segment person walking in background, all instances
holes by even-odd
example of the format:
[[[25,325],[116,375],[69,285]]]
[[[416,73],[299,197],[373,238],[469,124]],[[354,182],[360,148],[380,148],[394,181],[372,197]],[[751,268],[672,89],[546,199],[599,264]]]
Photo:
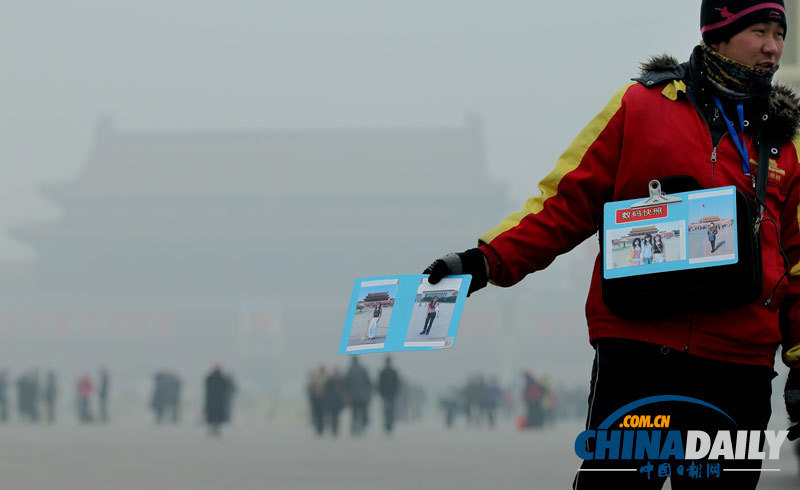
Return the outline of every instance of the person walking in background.
[[[364,431],[367,423],[368,407],[371,396],[372,386],[369,376],[366,370],[358,361],[357,356],[352,356],[352,360],[351,365],[345,377],[345,382],[351,403],[352,414],[351,431],[352,435],[356,436],[361,435]]]
[[[160,424],[165,421],[174,424],[178,423],[180,411],[180,393],[182,384],[180,379],[176,373],[166,370],[159,370],[154,377],[154,388],[150,406],[154,410],[156,418],[156,423]]]
[[[167,382],[166,384],[167,372],[160,369],[155,375],[153,379],[154,384],[153,393],[151,399],[150,407],[154,411],[156,424],[162,423],[163,418],[166,405],[166,398]]]
[[[475,422],[477,425],[481,425],[484,419],[488,417],[487,411],[488,409],[486,391],[487,384],[483,374],[479,374],[474,377],[474,385],[473,387],[475,399],[475,405],[477,408],[477,413],[475,418]]]
[[[22,374],[16,381],[18,408],[20,420],[31,422],[37,422],[39,415],[39,398],[38,373],[34,370],[30,370]]]
[[[524,379],[523,398],[527,407],[526,416],[526,423],[525,427],[533,427],[537,428],[543,426],[543,410],[544,388],[542,384],[537,381],[531,372],[527,371],[524,374]]]
[[[88,373],[80,377],[77,384],[78,406],[78,418],[83,423],[89,423],[93,421],[93,416],[91,412],[90,403],[94,388],[94,384]]]
[[[17,411],[19,420],[28,420],[29,418],[27,407],[28,403],[27,404],[28,392],[27,387],[28,383],[27,378],[27,373],[24,373],[16,379],[15,383],[17,395]]]
[[[395,409],[396,397],[399,387],[399,377],[397,371],[392,367],[391,358],[387,356],[385,360],[385,367],[380,371],[378,382],[378,391],[382,399],[383,404],[384,422],[384,427],[387,433],[391,433],[395,418]]]
[[[220,362],[216,362],[212,365],[212,369],[205,379],[205,389],[204,412],[206,422],[209,427],[209,434],[215,437],[220,436],[220,426],[230,420],[230,398],[232,388],[230,378],[222,371]]]
[[[56,416],[56,401],[58,392],[56,374],[54,370],[50,369],[46,374],[45,385],[43,393],[46,409],[47,421],[51,424],[55,422]]]
[[[338,435],[338,430],[340,413],[344,406],[345,385],[344,379],[340,372],[338,367],[334,367],[332,373],[325,381],[322,404],[322,408],[324,421],[323,425],[328,425],[334,438]]]
[[[502,393],[496,378],[492,377],[486,385],[484,389],[485,408],[489,426],[493,428],[496,422],[496,414],[497,408],[501,401]]]
[[[98,374],[99,374],[98,399],[99,407],[99,421],[104,424],[108,422],[108,396],[110,388],[110,376],[106,366],[100,366]]]
[[[30,420],[35,423],[39,422],[40,414],[40,404],[41,400],[40,379],[38,369],[32,369],[29,374],[29,378],[27,390],[28,391],[27,396],[28,399],[27,406],[30,416]]]
[[[225,389],[223,419],[223,423],[231,423],[233,414],[233,399],[236,392],[236,384],[232,374],[228,372],[229,373],[224,373]]]
[[[439,406],[444,411],[445,419],[445,427],[449,429],[454,425],[455,418],[459,411],[463,409],[464,401],[463,390],[456,387],[452,387],[447,390],[447,392],[439,398]]]
[[[543,391],[542,408],[543,420],[543,424],[549,424],[555,421],[557,403],[558,401],[555,392],[548,376],[544,375],[541,380],[541,383]]]
[[[307,392],[309,400],[309,404],[311,420],[312,425],[318,435],[322,435],[324,427],[324,397],[326,386],[326,375],[324,365],[320,364],[317,369],[310,374],[309,381],[307,385]]]
[[[173,372],[166,370],[159,370],[154,377],[154,387],[150,405],[155,414],[156,423],[160,424],[166,420],[176,425],[179,419],[181,379]]]
[[[166,374],[164,400],[164,411],[165,411],[169,421],[174,424],[178,423],[180,416],[180,396],[182,385],[180,377],[175,372],[167,372]]]
[[[467,423],[471,425],[480,425],[483,409],[483,386],[479,375],[472,375],[467,381],[464,389],[465,397],[465,414],[467,419]]]

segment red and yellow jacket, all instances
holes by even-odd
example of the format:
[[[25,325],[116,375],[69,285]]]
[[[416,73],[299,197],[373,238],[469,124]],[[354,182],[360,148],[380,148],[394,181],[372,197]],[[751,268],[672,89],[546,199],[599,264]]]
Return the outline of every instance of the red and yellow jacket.
[[[596,223],[605,202],[647,197],[648,181],[675,175],[691,175],[705,188],[733,185],[753,200],[755,193],[750,176],[743,174],[741,158],[729,135],[724,135],[714,149],[709,126],[687,88],[688,66],[663,58],[649,68],[667,75],[625,85],[611,99],[609,103],[580,133],[557,161],[556,168],[539,183],[540,195],[530,198],[522,210],[509,216],[479,239],[479,246],[488,259],[490,281],[499,286],[512,286],[527,274],[547,267],[555,258],[596,233]],[[765,129],[778,141],[778,155],[770,161],[765,218],[773,218],[780,228],[781,244],[790,261],[789,280],[782,280],[769,306],[762,305],[785,271],[774,226],[762,224],[763,291],[760,301],[732,309],[684,314],[666,319],[641,321],[620,318],[609,311],[601,299],[602,260],[597,257],[586,305],[590,342],[603,338],[624,338],[664,345],[699,356],[739,363],[772,366],[777,346],[783,344],[783,359],[789,366],[800,366],[800,139],[794,137],[800,117],[800,104],[790,89],[774,87]],[[751,133],[745,136],[754,175],[758,153]],[[762,118],[764,114],[749,113],[745,117]]]

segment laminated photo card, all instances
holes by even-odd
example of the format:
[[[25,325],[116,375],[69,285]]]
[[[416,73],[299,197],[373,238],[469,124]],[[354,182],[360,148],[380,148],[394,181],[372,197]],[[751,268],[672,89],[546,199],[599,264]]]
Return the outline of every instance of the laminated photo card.
[[[355,279],[339,349],[340,354],[413,350],[428,350],[448,348],[453,346],[471,277],[467,275],[447,276],[435,285],[428,283],[426,274],[403,275],[361,278]]]
[[[604,205],[603,248],[603,271],[605,279],[609,279],[678,270],[718,266],[736,263],[738,259],[735,187],[730,186],[711,189],[673,194],[680,201],[643,207],[636,207],[637,200],[611,202]]]

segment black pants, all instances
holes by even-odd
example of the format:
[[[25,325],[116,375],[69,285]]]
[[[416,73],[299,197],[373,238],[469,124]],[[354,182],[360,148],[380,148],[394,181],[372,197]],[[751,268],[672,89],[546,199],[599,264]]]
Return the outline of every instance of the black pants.
[[[352,401],[352,408],[351,433],[354,435],[362,434],[365,429],[368,414],[367,410],[369,404],[365,401]]]
[[[425,334],[429,334],[431,328],[434,320],[436,317],[436,313],[428,313],[425,322],[423,329],[423,333]]]
[[[706,431],[714,439],[717,430],[730,430],[734,436],[737,430],[765,430],[771,413],[771,381],[775,374],[771,368],[718,361],[694,356],[662,346],[619,339],[601,339],[596,344],[596,352],[592,373],[587,429],[596,429],[608,416],[628,403],[647,397],[662,395],[677,395],[699,399],[724,411],[730,419],[707,407],[685,402],[663,402],[644,407],[629,413],[638,414],[667,414],[671,417],[669,429]],[[679,476],[676,472],[677,466],[683,464],[687,467],[690,463],[671,459],[667,461],[649,461],[653,467],[649,475],[641,470],[648,461],[614,460],[584,461],[580,470],[620,468],[635,468],[637,471],[578,471],[572,488],[583,490],[617,488],[660,489],[667,478],[659,476],[659,464],[670,463],[672,489],[754,489],[761,474],[757,471],[725,472],[725,468],[761,468],[761,460],[714,460],[721,465],[720,476],[707,478],[707,468],[703,460],[702,478],[692,479],[686,474]],[[613,421],[610,429],[617,429],[623,419]],[[594,451],[594,440],[590,439],[587,449]]]
[[[395,418],[395,397],[383,397],[384,425],[386,432],[390,432],[392,431]]]
[[[318,399],[312,399],[310,403],[311,405],[311,412],[312,424],[317,434],[320,435],[323,433],[324,427],[324,407],[322,401]]]
[[[341,409],[337,408],[326,408],[326,414],[327,422],[330,428],[333,435],[336,436],[338,433],[338,429],[340,414]]]

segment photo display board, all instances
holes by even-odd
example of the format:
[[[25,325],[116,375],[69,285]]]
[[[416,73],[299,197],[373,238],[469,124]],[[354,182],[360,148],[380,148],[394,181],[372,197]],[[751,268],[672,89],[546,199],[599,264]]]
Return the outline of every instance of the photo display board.
[[[736,263],[738,258],[735,187],[729,186],[669,195],[680,198],[679,202],[641,207],[633,207],[642,200],[631,200],[606,203],[604,207],[603,246],[603,276],[607,279],[687,269],[718,266]]]
[[[350,354],[376,352],[426,350],[435,350],[453,347],[471,277],[467,275],[447,276],[436,284],[428,283],[426,274],[403,275],[359,278],[354,283],[339,349],[339,354]]]

